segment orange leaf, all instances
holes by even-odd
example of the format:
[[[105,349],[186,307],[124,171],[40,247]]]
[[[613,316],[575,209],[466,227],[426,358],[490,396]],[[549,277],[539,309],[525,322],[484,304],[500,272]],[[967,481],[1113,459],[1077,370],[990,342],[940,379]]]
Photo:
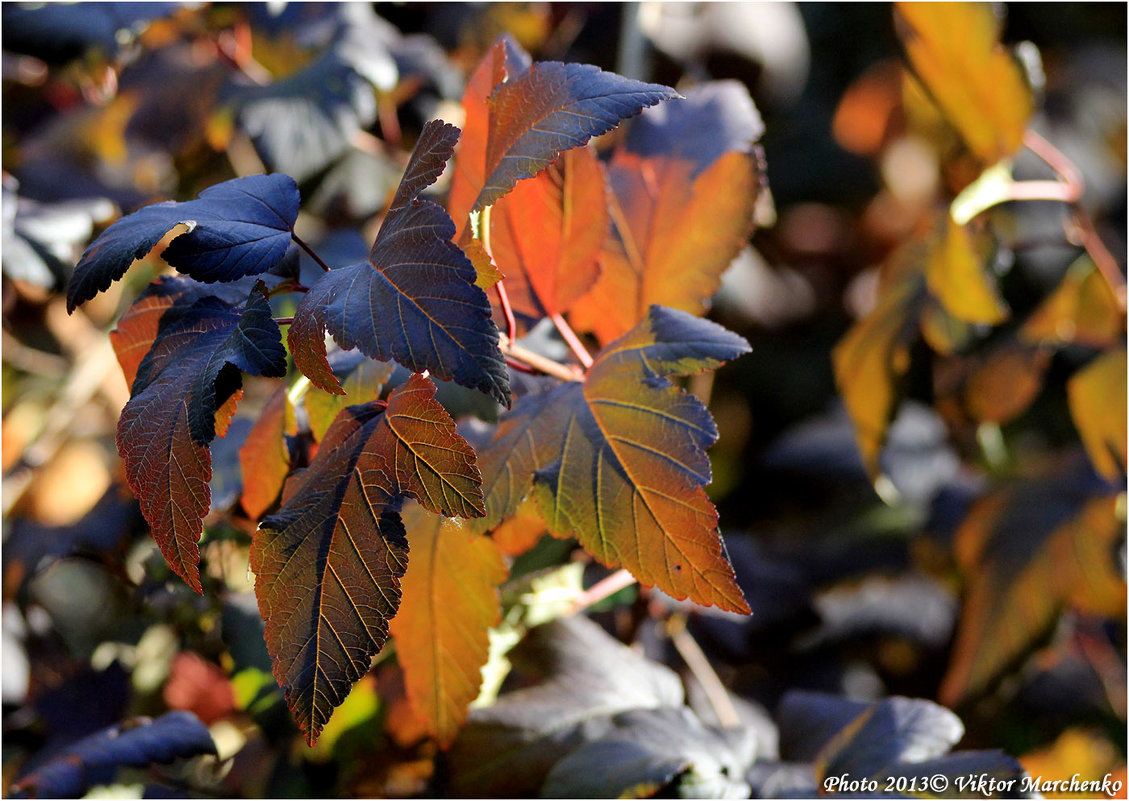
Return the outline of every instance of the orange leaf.
[[[604,252],[604,271],[592,291],[575,305],[570,318],[577,327],[595,332],[601,342],[608,342],[626,332],[646,316],[649,305],[658,304],[700,315],[705,311],[708,300],[719,287],[721,275],[747,242],[752,229],[752,216],[757,190],[757,173],[752,155],[730,150],[694,177],[696,166],[693,161],[661,156],[646,157],[622,150],[617,152],[609,168],[612,216],[616,232]]]
[[[281,386],[269,399],[249,433],[239,453],[243,484],[242,507],[253,520],[259,519],[278,497],[290,468],[290,456],[285,437],[297,435],[297,426],[294,410],[289,400],[286,386]]]
[[[533,178],[519,182],[508,194],[498,200],[490,212],[491,252],[506,281],[506,289],[514,311],[535,318],[564,312],[594,284],[599,274],[598,258],[608,234],[609,226],[604,170],[593,151],[586,146],[566,151],[548,168]]]
[[[518,508],[514,514],[495,528],[490,535],[505,556],[516,557],[526,552],[539,542],[541,538],[547,534],[547,529],[539,514],[532,498],[527,498]]]
[[[1050,363],[1051,353],[1043,348],[1011,344],[996,348],[977,366],[969,378],[964,390],[966,407],[976,420],[1005,423],[1022,414],[1042,389],[1044,376]]]
[[[943,703],[951,706],[984,689],[996,676],[1019,660],[1049,628],[1065,605],[1105,615],[1123,616],[1126,588],[1113,561],[1116,545],[1124,526],[1116,514],[1117,495],[1094,496],[1077,511],[1073,500],[1065,495],[1060,482],[1029,483],[986,497],[975,506],[956,535],[957,561],[969,579],[951,663],[938,694]]]
[[[1095,468],[1110,481],[1120,482],[1124,480],[1126,464],[1127,406],[1126,350],[1122,347],[1108,351],[1070,378],[1067,385],[1068,399],[1072,417]]]
[[[994,15],[993,6],[987,3],[900,2],[896,4],[900,35],[913,70],[974,155],[985,165],[993,164],[1017,151],[1033,107],[1031,93],[1017,63],[998,41],[999,22]]]
[[[429,732],[444,749],[453,742],[481,685],[481,668],[487,663],[489,647],[488,629],[500,622],[500,606],[497,587],[508,575],[497,546],[489,537],[470,533],[454,521],[413,505],[402,513],[412,555],[409,567],[401,581],[402,595],[399,612],[389,625],[396,642],[398,659],[403,669],[408,697],[418,716],[425,721]]]

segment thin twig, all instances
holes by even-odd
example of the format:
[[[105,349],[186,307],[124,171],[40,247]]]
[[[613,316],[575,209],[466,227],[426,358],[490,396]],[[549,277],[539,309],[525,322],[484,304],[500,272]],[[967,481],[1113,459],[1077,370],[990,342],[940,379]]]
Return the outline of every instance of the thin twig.
[[[1081,197],[1084,191],[1084,182],[1080,173],[1071,161],[1048,141],[1034,130],[1029,129],[1024,132],[1023,143],[1029,150],[1045,162],[1059,175],[1063,182],[1077,189],[1077,196]]]
[[[722,728],[737,728],[740,724],[740,718],[726,689],[698,644],[687,630],[685,615],[675,614],[668,620],[667,630],[672,642],[701,686]]]
[[[621,568],[598,582],[577,596],[569,610],[568,614],[575,614],[586,609],[624,589],[634,584],[637,580],[628,570]]]
[[[1075,232],[1079,241],[1093,261],[1097,269],[1111,289],[1122,313],[1127,311],[1127,292],[1126,281],[1115,258],[1101,239],[1089,218],[1083,210],[1076,209],[1073,220]]]
[[[583,376],[579,369],[567,366],[539,354],[513,342],[504,334],[499,333],[499,346],[503,355],[525,364],[543,373],[560,379],[564,381],[577,381],[582,380]]]
[[[541,372],[529,366],[510,357],[506,356],[505,359],[507,365],[512,368],[520,372],[533,375],[540,375]]]
[[[573,330],[561,314],[555,313],[549,316],[551,320],[564,340],[579,360],[585,369],[591,367],[593,360],[590,354]]]
[[[299,237],[296,233],[292,231],[291,236],[294,241],[312,257],[315,261],[324,271],[329,272],[330,268],[306,242]]]
[[[272,318],[275,323],[279,325],[291,325],[294,321],[294,317],[278,317]]]
[[[507,335],[511,341],[517,339],[517,331],[516,320],[504,285],[504,281],[501,279],[495,283],[494,287],[498,297],[499,303],[506,321],[507,329]]]

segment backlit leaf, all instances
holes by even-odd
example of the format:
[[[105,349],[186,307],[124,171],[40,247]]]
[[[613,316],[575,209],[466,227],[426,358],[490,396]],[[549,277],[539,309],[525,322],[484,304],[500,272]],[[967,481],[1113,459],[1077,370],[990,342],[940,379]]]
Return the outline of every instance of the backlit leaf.
[[[855,427],[856,437],[864,465],[872,478],[879,474],[879,455],[899,400],[898,385],[909,366],[909,347],[917,333],[917,312],[924,300],[920,281],[910,278],[894,283],[879,299],[877,306],[865,317],[857,321],[836,345],[832,354],[836,382]]]
[[[1116,513],[1116,494],[1100,495],[1083,502],[1072,496],[1059,476],[1045,481],[1025,484],[987,496],[975,506],[958,531],[955,543],[957,561],[969,579],[951,662],[939,692],[940,699],[950,707],[983,690],[999,673],[1015,664],[1053,624],[1060,611],[1067,605],[1104,615],[1123,616],[1126,587],[1115,563],[1116,545],[1125,528]]]
[[[68,312],[107,288],[124,274],[134,260],[144,257],[167,234],[178,225],[186,225],[191,230],[176,237],[162,255],[170,265],[200,281],[210,282],[229,281],[248,275],[266,272],[282,259],[291,241],[291,230],[297,216],[300,197],[293,179],[285,175],[254,175],[220,183],[202,192],[197,200],[179,203],[171,201],[146,206],[114,223],[87,248],[76,267],[67,289]]]
[[[17,797],[81,797],[86,793],[95,775],[124,766],[147,767],[154,763],[169,763],[176,759],[216,753],[216,748],[208,729],[190,712],[173,710],[156,719],[136,718],[79,740],[16,782],[14,787]]]
[[[360,352],[338,350],[330,354],[328,360],[334,374],[344,390],[344,395],[331,394],[313,387],[304,397],[311,430],[316,440],[320,442],[338,413],[347,406],[366,402],[377,399],[396,366],[392,363],[372,360]]]
[[[591,288],[599,273],[599,256],[607,236],[609,227],[604,171],[593,151],[586,147],[578,147],[564,153],[550,166],[531,179],[519,182],[509,193],[497,201],[490,212],[491,252],[506,281],[506,288],[513,310],[531,318],[562,313]]]
[[[290,456],[286,437],[298,434],[294,409],[289,399],[286,386],[281,386],[270,398],[256,420],[239,453],[243,488],[242,507],[252,519],[257,519],[277,500],[290,469]]]
[[[400,601],[400,579],[407,566],[408,544],[398,510],[408,496],[435,513],[467,517],[482,515],[480,480],[472,449],[455,433],[452,419],[434,399],[435,385],[417,373],[390,395],[387,405],[376,401],[343,409],[331,426],[309,467],[288,479],[280,510],[265,519],[251,546],[251,566],[256,575],[256,590],[276,679],[285,690],[290,709],[311,744],[383,644]]]
[[[429,370],[437,376],[484,392],[508,406],[510,397],[508,376],[486,294],[476,284],[476,268],[451,241],[454,230],[450,219],[440,207],[418,195],[440,175],[458,137],[458,128],[434,120],[425,126],[367,260],[325,273],[299,303],[287,338],[298,368],[323,390],[340,395],[342,390],[327,361],[324,337],[326,329],[344,350],[356,348],[373,359],[394,360],[415,371]]]
[[[998,42],[999,23],[992,5],[987,3],[897,3],[899,31],[913,70],[972,152],[987,166],[1017,151],[1033,107],[1031,93],[1018,64]]]
[[[1042,389],[1044,376],[1051,360],[1051,352],[1043,348],[1010,343],[993,349],[976,367],[965,386],[965,405],[976,420],[1005,423],[1015,418],[1026,409]]]
[[[949,217],[943,231],[939,233],[940,239],[933,247],[926,268],[927,285],[931,293],[949,313],[963,321],[989,325],[999,323],[1007,317],[1007,310],[994,287],[984,273],[985,247],[977,241],[965,226],[958,225]]]
[[[269,304],[261,285],[252,290],[244,306],[240,308],[213,297],[203,297],[186,306],[174,306],[164,312],[154,344],[138,366],[131,397],[119,419],[117,437],[119,454],[124,458],[128,483],[138,499],[155,539],[173,570],[199,593],[198,542],[210,501],[211,458],[208,445],[234,409],[224,403],[241,388],[241,372],[278,377],[286,373],[285,353],[277,324],[272,320]]]
[[[639,119],[644,131],[632,131],[625,146],[616,152],[607,170],[614,232],[604,249],[602,274],[592,291],[575,305],[570,318],[581,329],[594,331],[602,342],[610,342],[642,320],[653,303],[701,315],[719,285],[722,274],[746,243],[751,232],[759,179],[752,145],[763,129],[748,94],[729,83],[707,84],[684,99],[647,112]],[[717,135],[690,134],[694,126]]]
[[[654,585],[673,596],[734,611],[749,611],[723,552],[717,529],[717,514],[702,488],[711,480],[707,449],[718,436],[711,416],[694,396],[684,393],[664,378],[713,368],[749,350],[747,342],[719,326],[678,311],[653,306],[647,319],[598,354],[584,381],[561,384],[545,392],[523,396],[503,420],[494,439],[481,451],[489,527],[514,513],[531,486],[549,531],[557,537],[576,537],[587,550],[608,567],[624,566],[645,585]]]
[[[163,276],[147,287],[119,319],[116,328],[110,332],[110,339],[128,386],[132,386],[138,368],[157,336],[162,318],[166,311],[175,304],[188,305],[207,294],[209,288],[188,279],[175,276]]]
[[[490,109],[487,101],[494,88],[506,80],[527,71],[532,63],[529,55],[507,34],[498,39],[484,56],[468,81],[462,100],[465,116],[463,130],[454,163],[447,207],[456,227],[455,239],[460,242],[471,210],[485,181],[487,143],[490,133]]]
[[[1072,418],[1095,468],[1108,479],[1116,482],[1123,481],[1126,467],[1127,407],[1126,352],[1124,348],[1115,348],[1108,351],[1070,378],[1066,386]]]
[[[1019,334],[1026,341],[1059,345],[1074,344],[1103,348],[1123,340],[1124,315],[1119,308],[1115,295],[1107,282],[1088,257],[1083,257],[1070,266],[1058,287],[1025,322]]]
[[[448,747],[454,740],[472,702],[478,696],[482,668],[489,656],[488,629],[499,623],[501,613],[497,587],[508,575],[497,546],[490,538],[470,532],[455,521],[414,506],[404,511],[404,523],[413,557],[403,578],[400,610],[390,624],[410,703],[442,748]]]

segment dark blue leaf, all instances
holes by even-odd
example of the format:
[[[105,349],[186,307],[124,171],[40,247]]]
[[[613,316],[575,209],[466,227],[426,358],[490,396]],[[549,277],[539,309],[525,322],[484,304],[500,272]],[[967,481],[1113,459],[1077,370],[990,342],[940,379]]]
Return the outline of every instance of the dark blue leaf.
[[[474,284],[477,272],[464,254],[451,241],[456,228],[441,207],[419,198],[419,193],[438,177],[451,153],[459,132],[455,127],[434,121],[426,125],[367,261],[327,272],[300,301],[288,337],[297,366],[320,388],[339,395],[342,391],[327,362],[323,335],[327,329],[341,348],[356,349],[377,360],[394,360],[414,371],[430,370],[437,377],[483,391],[508,406],[510,396],[508,376],[486,294]]]
[[[179,203],[170,201],[147,206],[121,219],[105,231],[87,248],[75,269],[68,287],[67,304],[69,311],[103,291],[124,274],[134,260],[144,257],[177,224],[187,224],[192,230],[175,238],[163,254],[169,264],[198,280],[209,282],[227,281],[268,271],[284,257],[291,240],[291,230],[297,216],[300,197],[294,180],[287,175],[257,175],[227,181],[205,190],[196,200]]]
[[[625,118],[635,115],[643,108],[680,96],[669,87],[632,80],[591,65],[540,61],[527,71],[497,87],[489,98],[490,128],[486,151],[486,179],[475,204],[475,210],[488,206],[511,189],[518,180],[534,176],[555,161],[560,152],[585,144],[590,138],[609,131]]]
[[[49,762],[17,781],[14,787],[16,797],[80,797],[86,792],[95,776],[122,766],[145,767],[155,763],[168,763],[175,759],[216,753],[215,745],[207,728],[191,713],[184,711],[172,711],[156,719],[138,718],[96,733],[77,742]]]

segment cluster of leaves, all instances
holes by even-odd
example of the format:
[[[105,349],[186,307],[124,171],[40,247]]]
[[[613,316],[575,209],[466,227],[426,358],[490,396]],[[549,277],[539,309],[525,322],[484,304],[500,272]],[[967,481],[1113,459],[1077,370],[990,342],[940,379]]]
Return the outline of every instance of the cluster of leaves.
[[[775,30],[792,7],[707,6],[677,20],[701,46],[676,56],[658,18],[606,6],[377,7],[409,30],[425,17],[430,35],[404,35],[367,4],[260,6],[109,3],[5,8],[4,336],[5,670],[29,660],[26,696],[5,692],[5,782],[16,794],[77,795],[98,784],[162,781],[222,795],[810,796],[839,774],[925,792],[925,778],[1123,771],[1124,556],[1125,291],[1120,269],[1094,228],[1101,211],[1042,114],[1039,61],[1032,47],[1004,48],[999,8],[974,5],[802,9],[815,47],[822,15],[869,21],[856,47],[823,51],[808,89],[814,97],[862,67],[873,36],[896,32],[904,52],[865,70],[837,103],[835,139],[877,166],[846,175],[768,91],[767,130],[748,94],[762,72],[742,68],[742,30]],[[606,10],[656,47],[645,84],[577,62],[593,51],[574,26],[610,31]],[[101,419],[106,450],[117,440],[121,476],[65,482],[50,472]],[[820,199],[875,191],[850,182],[874,171],[883,181],[868,209],[830,223],[795,183],[815,180]],[[85,483],[93,486],[82,517],[52,518],[44,510]],[[874,263],[843,294],[857,320],[842,324],[833,277]],[[765,176],[771,170],[782,224],[757,231],[774,215]]]
[[[118,447],[131,486],[168,564],[199,593],[199,541],[210,505],[211,441],[226,431],[241,395],[242,375],[285,377],[287,350],[311,388],[305,411],[317,451],[298,472],[282,453],[292,399],[281,393],[242,450],[252,510],[264,513],[249,557],[275,675],[311,745],[384,644],[401,604],[401,576],[413,584],[398,650],[411,697],[442,744],[450,741],[472,698],[486,653],[481,647],[436,660],[451,636],[483,641],[497,614],[447,612],[449,632],[419,611],[471,581],[485,605],[504,573],[488,558],[481,578],[446,550],[467,548],[462,538],[415,518],[423,533],[405,530],[399,511],[408,498],[436,516],[482,519],[480,531],[492,530],[514,513],[531,489],[546,528],[557,537],[574,537],[597,559],[673,596],[748,613],[717,533],[717,514],[703,491],[711,476],[705,450],[718,436],[705,406],[666,379],[719,366],[749,350],[742,337],[658,302],[673,296],[698,314],[749,229],[756,184],[750,147],[759,131],[731,124],[734,149],[683,142],[679,132],[693,126],[713,128],[711,114],[728,114],[724,92],[743,98],[736,108],[755,121],[749,97],[727,86],[698,93],[684,108],[637,129],[612,158],[608,180],[587,141],[676,92],[578,64],[535,63],[509,38],[490,49],[467,88],[468,135],[460,147],[449,207],[463,221],[461,240],[480,268],[453,241],[459,231],[446,210],[421,195],[443,172],[461,132],[439,120],[425,124],[366,260],[330,270],[309,287],[259,280],[283,261],[294,235],[300,197],[294,179],[280,174],[236,178],[202,192],[197,200],[149,205],[112,225],[85,250],[67,287],[68,312],[94,297],[181,224],[161,256],[186,277],[156,280],[121,318],[112,338],[132,388],[118,427]],[[510,313],[550,317],[575,341],[563,315],[580,302],[605,345],[593,359],[578,345],[583,371],[556,386],[519,396],[477,458],[438,402],[430,375],[482,391],[508,407],[512,400],[506,361],[483,284],[492,281],[505,305],[501,276],[518,275],[524,298]],[[694,289],[670,281],[672,255],[697,256],[696,235],[720,174],[730,181],[727,155],[737,164],[737,202],[716,228],[721,242],[707,242]],[[368,381],[350,398],[326,355],[326,332],[342,350],[403,365],[414,373],[382,400],[380,383]],[[270,295],[301,290],[284,347]],[[612,294],[636,299],[617,319],[594,315]],[[643,184],[652,169],[665,177],[656,203]],[[409,567],[410,542],[425,539],[423,566]],[[597,265],[607,246],[625,254],[602,274]],[[346,396],[349,406],[323,411],[324,393]],[[555,248],[532,250],[543,229],[556,233]],[[607,207],[628,207],[612,234]],[[532,188],[516,198],[510,194],[523,179]],[[669,214],[690,215],[671,226]]]

